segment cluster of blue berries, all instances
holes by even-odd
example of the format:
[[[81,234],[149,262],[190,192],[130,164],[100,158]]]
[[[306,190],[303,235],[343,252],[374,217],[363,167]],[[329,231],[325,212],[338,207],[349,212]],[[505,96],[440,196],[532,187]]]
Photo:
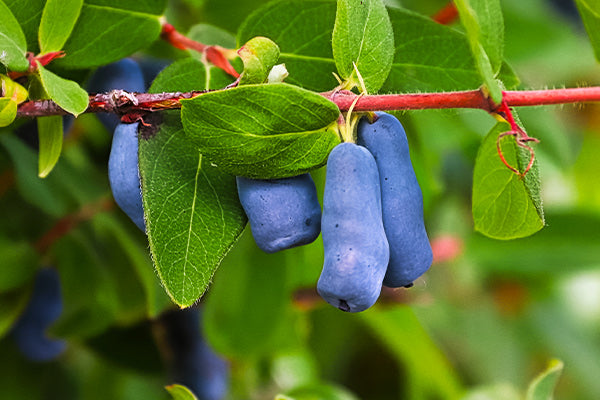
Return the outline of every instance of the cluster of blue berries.
[[[363,311],[375,303],[383,285],[390,287],[408,287],[430,267],[432,260],[432,252],[424,225],[422,195],[411,163],[406,135],[400,122],[391,115],[378,112],[376,121],[371,123],[364,118],[358,125],[358,144],[346,142],[335,147],[329,155],[323,202],[322,217],[314,183],[308,174],[277,180],[254,180],[238,177],[238,192],[241,203],[248,216],[255,241],[260,248],[267,252],[273,252],[313,242],[322,230],[324,249],[324,266],[317,285],[318,292],[327,302],[344,311],[353,312]]]

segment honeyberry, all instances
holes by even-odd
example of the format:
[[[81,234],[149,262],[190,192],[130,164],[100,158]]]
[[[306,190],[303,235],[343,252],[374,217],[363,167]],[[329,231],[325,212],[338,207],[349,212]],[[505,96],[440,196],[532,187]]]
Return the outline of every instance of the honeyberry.
[[[114,132],[111,150],[109,158],[108,171],[109,180],[114,199],[118,205],[142,231],[145,231],[145,226],[140,183],[140,178],[138,166],[138,137],[137,133],[139,122],[129,124],[122,123],[117,126]]]
[[[363,311],[375,303],[379,296],[389,257],[389,248],[382,221],[382,214],[379,175],[375,161],[367,149],[352,143],[342,143],[334,148],[328,158],[326,179],[323,202],[322,233],[324,248],[324,266],[317,285],[318,292],[327,302],[344,311],[355,312]]]
[[[60,317],[63,307],[59,275],[54,268],[43,268],[37,272],[31,297],[24,311],[13,328],[12,333],[18,348],[24,356],[33,361],[49,361],[59,356],[66,348],[65,340],[54,339],[47,337],[45,332],[48,327]]]
[[[358,143],[368,149],[375,159],[380,176],[383,222],[390,249],[390,260],[383,284],[390,287],[409,286],[430,267],[432,260],[432,251],[424,224],[422,194],[412,166],[406,134],[400,122],[392,115],[379,112],[377,120],[371,124],[364,118],[358,125]]]
[[[321,211],[314,182],[310,175],[306,173],[295,177],[279,179],[261,180],[237,177],[237,185],[239,198],[249,220],[253,236],[258,247],[267,253],[271,253],[310,243],[319,236],[321,225]]]
[[[173,381],[185,385],[194,393],[199,400],[221,400],[227,392],[229,377],[229,367],[226,361],[212,350],[201,334],[201,310],[198,306],[186,309],[173,311],[165,314],[161,319],[164,323],[167,342],[170,352],[169,369]]]
[[[93,93],[104,93],[119,89],[131,92],[145,92],[145,85],[144,76],[141,68],[135,60],[126,58],[98,68],[90,78],[88,82],[88,90]],[[121,119],[115,114],[97,113],[98,117],[109,132],[114,131]]]

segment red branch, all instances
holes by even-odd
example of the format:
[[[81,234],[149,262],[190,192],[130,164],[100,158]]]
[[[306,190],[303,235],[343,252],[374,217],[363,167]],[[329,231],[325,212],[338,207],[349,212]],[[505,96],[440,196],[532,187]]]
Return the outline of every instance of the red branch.
[[[354,107],[354,111],[405,110],[465,108],[481,109],[494,113],[500,106],[495,104],[480,90],[434,93],[376,95],[361,96]],[[112,92],[90,96],[90,104],[86,112],[110,112],[122,115],[138,111],[149,112],[171,109],[177,109],[181,107],[180,100],[187,99],[200,95],[206,91],[163,93],[158,94],[134,93],[117,90]],[[509,91],[503,92],[503,99],[507,106],[512,107],[590,102],[600,102],[600,87],[560,89],[525,91]],[[39,100],[20,103],[18,110],[18,117],[36,117],[54,115],[63,115],[68,114],[51,100]],[[346,91],[321,93],[339,107],[341,111],[347,111],[358,96]]]
[[[110,198],[104,198],[95,203],[89,204],[83,207],[78,211],[72,214],[67,215],[59,220],[41,237],[37,240],[34,246],[37,251],[41,254],[43,254],[58,240],[67,234],[82,222],[89,220],[94,217],[97,213],[111,210],[114,206],[114,201]]]
[[[65,57],[65,51],[55,51],[35,56],[30,52],[27,53],[27,58],[29,63],[29,67],[27,71],[22,72],[14,71],[9,72],[8,75],[13,81],[19,78],[36,72],[38,68],[38,63],[45,66],[55,59]]]
[[[169,43],[176,48],[184,50],[194,50],[205,55],[206,59],[214,65],[235,78],[239,78],[239,74],[232,66],[226,56],[228,50],[220,46],[209,46],[193,40],[178,32],[171,24],[163,23],[161,34],[161,38]]]

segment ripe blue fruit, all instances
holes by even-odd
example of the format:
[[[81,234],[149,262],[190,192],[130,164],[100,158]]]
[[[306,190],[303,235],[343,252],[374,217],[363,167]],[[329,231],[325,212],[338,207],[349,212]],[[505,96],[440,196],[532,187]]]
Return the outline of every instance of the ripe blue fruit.
[[[199,307],[193,307],[182,310],[178,310],[165,314],[161,319],[164,323],[167,341],[170,352],[169,366],[171,378],[174,382],[182,384],[189,388],[196,395],[199,400],[221,400],[227,392],[229,377],[229,367],[226,361],[212,350],[201,335],[201,311]]]
[[[367,149],[352,143],[342,143],[334,148],[328,158],[323,204],[322,233],[324,248],[324,266],[317,285],[318,292],[327,302],[344,311],[355,312],[363,311],[375,303],[379,296],[389,257],[389,249],[383,226],[379,177],[375,161]]]
[[[145,82],[142,70],[137,62],[131,59],[126,58],[114,63],[98,68],[90,78],[87,85],[88,89],[91,93],[105,93],[114,90],[119,89],[131,92],[145,92]],[[120,118],[116,114],[98,113],[97,116],[110,133],[112,132],[120,122]]]
[[[33,361],[49,361],[59,356],[66,348],[66,341],[48,338],[45,333],[46,328],[59,318],[63,308],[59,276],[56,270],[52,268],[43,268],[36,274],[32,295],[26,308],[13,328],[12,333],[17,346],[23,355]]]
[[[137,132],[139,123],[127,124],[122,123],[117,126],[114,133],[108,166],[108,172],[109,180],[114,199],[119,206],[142,231],[145,231],[145,226],[140,184],[140,178],[138,166],[138,137]]]
[[[272,253],[297,246],[307,244],[315,240],[319,236],[321,225],[321,209],[317,197],[315,185],[309,173],[289,178],[265,180],[258,180],[241,177],[237,177],[237,184],[239,199],[248,217],[254,239],[259,248],[268,253]]]
[[[390,249],[390,260],[383,284],[390,287],[409,286],[430,267],[432,260],[432,252],[423,220],[423,203],[422,194],[411,163],[406,135],[402,125],[393,115],[378,112],[378,119],[372,124],[363,119],[358,126],[358,143],[368,149],[375,158],[380,177],[383,215],[383,222]]]

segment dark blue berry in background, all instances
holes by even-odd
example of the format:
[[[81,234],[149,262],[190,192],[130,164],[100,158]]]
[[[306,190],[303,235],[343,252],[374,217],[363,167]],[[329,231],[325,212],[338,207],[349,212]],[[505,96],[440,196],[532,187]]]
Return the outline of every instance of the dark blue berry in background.
[[[198,400],[222,400],[226,394],[229,383],[229,367],[227,362],[213,351],[202,337],[201,330],[201,309],[196,306],[186,309],[173,311],[161,316],[165,329],[167,343],[170,352],[168,361],[171,377],[174,383],[185,385],[197,396]]]
[[[284,179],[259,180],[237,177],[237,185],[239,198],[249,220],[253,236],[258,247],[268,253],[272,253],[313,242],[319,236],[321,225],[321,211],[314,182],[309,174],[303,174],[298,176]]]
[[[358,143],[366,147],[375,159],[380,176],[383,222],[390,249],[390,261],[383,284],[390,287],[398,287],[410,285],[430,267],[432,260],[432,251],[423,220],[423,203],[422,194],[411,163],[407,138],[403,127],[393,115],[378,112],[378,118],[372,125],[364,118],[358,125]]]
[[[138,164],[138,122],[131,124],[126,124],[122,123],[117,126],[114,133],[108,166],[108,172],[109,180],[114,199],[119,206],[142,231],[145,231],[145,226],[140,183],[140,178]]]
[[[17,346],[23,355],[30,360],[39,362],[50,361],[61,355],[65,350],[68,344],[63,340],[53,339],[46,336],[46,329],[58,319],[62,312],[63,307],[59,275],[54,268],[44,268],[39,270],[36,276],[31,297],[27,306],[13,328],[12,333]]]
[[[389,259],[389,249],[383,226],[379,177],[375,161],[367,149],[352,143],[342,143],[334,148],[328,158],[323,204],[322,233],[324,248],[324,266],[317,285],[318,292],[328,303],[344,311],[355,312],[363,311],[373,305],[379,297],[383,280]]]
[[[90,78],[86,87],[90,93],[104,93],[119,89],[131,92],[145,92],[146,88],[145,83],[144,76],[138,63],[132,59],[126,58],[114,63],[98,68]],[[110,133],[114,130],[121,120],[116,114],[103,113],[98,113],[97,116]]]

